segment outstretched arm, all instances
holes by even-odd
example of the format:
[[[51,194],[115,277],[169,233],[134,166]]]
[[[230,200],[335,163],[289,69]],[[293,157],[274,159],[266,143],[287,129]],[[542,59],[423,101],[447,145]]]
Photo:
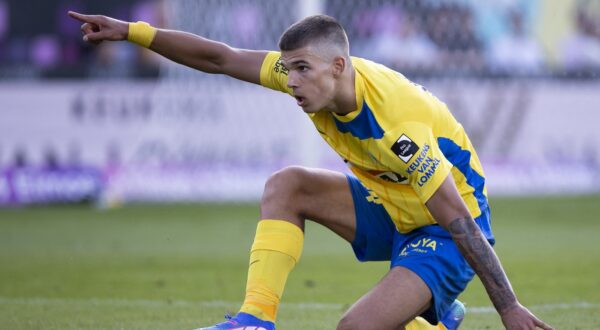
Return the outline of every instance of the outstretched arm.
[[[211,73],[225,74],[235,78],[260,85],[260,69],[267,52],[233,48],[223,43],[204,38],[193,34],[179,31],[158,29],[149,46],[151,50],[173,61],[204,72]],[[68,15],[84,23],[81,28],[84,41],[97,45],[103,41],[115,41],[128,40],[131,23],[100,15],[85,15],[70,11]]]
[[[515,294],[497,256],[473,219],[457,190],[452,175],[448,175],[440,187],[426,203],[429,210],[438,223],[449,231],[462,254],[475,271],[481,280],[491,300],[501,317],[506,329],[534,329],[538,327],[544,329],[553,329],[540,320],[519,303]]]

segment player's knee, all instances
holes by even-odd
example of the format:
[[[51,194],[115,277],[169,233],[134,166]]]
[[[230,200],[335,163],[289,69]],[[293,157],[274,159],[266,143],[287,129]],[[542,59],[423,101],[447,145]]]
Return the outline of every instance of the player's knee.
[[[300,206],[293,202],[298,201],[303,191],[303,186],[306,182],[307,171],[305,168],[298,166],[289,166],[271,175],[267,181],[265,187],[261,202],[263,206],[271,204],[275,204],[290,207],[297,208]]]

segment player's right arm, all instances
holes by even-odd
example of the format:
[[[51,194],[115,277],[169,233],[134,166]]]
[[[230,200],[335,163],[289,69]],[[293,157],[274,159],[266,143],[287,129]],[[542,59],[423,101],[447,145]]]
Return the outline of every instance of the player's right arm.
[[[223,43],[204,38],[190,33],[172,30],[158,29],[149,47],[153,51],[177,63],[208,73],[225,74],[235,78],[260,85],[260,72],[262,64],[267,52],[233,48]],[[120,41],[128,39],[130,23],[100,15],[85,15],[70,11],[68,15],[84,23],[81,28],[84,41],[95,44],[105,41]]]

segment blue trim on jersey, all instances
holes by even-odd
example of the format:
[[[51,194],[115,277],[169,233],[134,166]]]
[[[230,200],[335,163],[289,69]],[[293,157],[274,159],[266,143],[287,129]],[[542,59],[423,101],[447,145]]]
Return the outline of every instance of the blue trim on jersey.
[[[355,137],[364,140],[370,138],[377,139],[381,139],[385,133],[376,120],[371,110],[365,101],[363,104],[360,114],[352,120],[348,122],[342,122],[333,116],[334,121],[338,130],[343,133],[351,133]]]
[[[474,195],[477,200],[482,215],[488,206],[488,202],[483,192],[485,181],[485,179],[470,166],[471,152],[463,149],[453,141],[447,138],[439,137],[438,139],[438,144],[442,153],[454,166],[458,168],[465,177],[468,184],[475,189],[474,191]]]

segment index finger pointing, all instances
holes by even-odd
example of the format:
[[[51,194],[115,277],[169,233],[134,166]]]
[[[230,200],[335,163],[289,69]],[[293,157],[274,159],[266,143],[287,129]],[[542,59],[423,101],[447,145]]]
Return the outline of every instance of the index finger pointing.
[[[69,11],[68,14],[71,17],[85,23],[95,23],[95,19],[93,16],[81,14],[73,11]]]

